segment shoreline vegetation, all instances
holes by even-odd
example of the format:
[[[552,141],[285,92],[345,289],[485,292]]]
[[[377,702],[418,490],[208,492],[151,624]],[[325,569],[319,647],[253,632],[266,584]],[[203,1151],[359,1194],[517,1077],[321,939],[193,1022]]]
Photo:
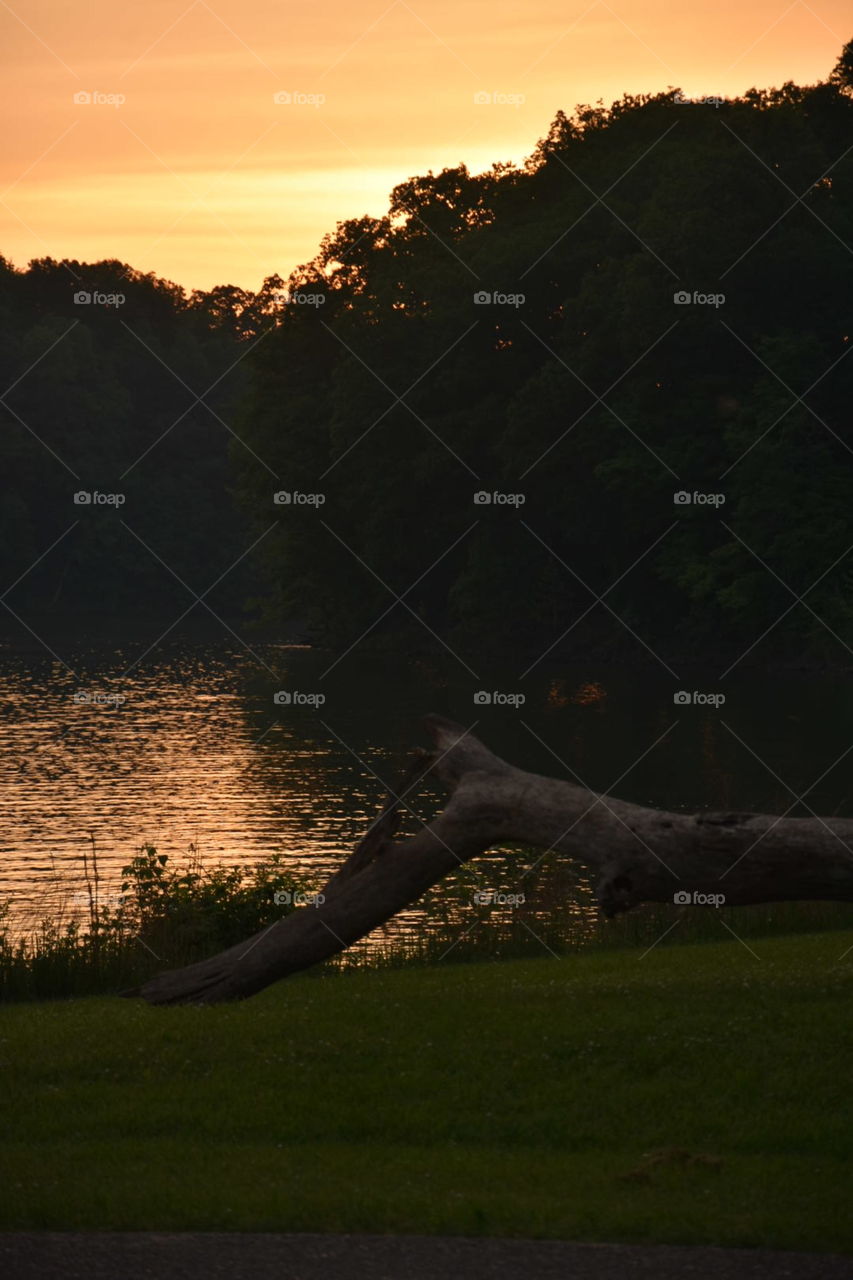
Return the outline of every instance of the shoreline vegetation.
[[[0,1003],[114,995],[142,983],[164,969],[178,968],[246,940],[296,909],[310,909],[321,884],[295,873],[280,854],[249,864],[209,864],[194,846],[180,864],[144,844],[123,869],[121,883],[107,882],[100,873],[95,839],[81,861],[79,878],[55,875],[50,903],[15,914],[10,901],[0,904]],[[749,907],[667,906],[647,905],[610,921],[600,917],[589,886],[576,881],[562,900],[537,910],[523,899],[516,904],[517,875],[488,869],[495,899],[478,903],[478,889],[486,864],[480,861],[448,877],[413,905],[424,913],[416,924],[394,920],[309,974],[322,977],[352,970],[409,969],[534,957],[575,955],[589,951],[626,951],[641,955],[658,946],[685,946],[735,937],[749,950],[749,941],[779,936],[853,929],[853,904],[824,902],[767,903]]]

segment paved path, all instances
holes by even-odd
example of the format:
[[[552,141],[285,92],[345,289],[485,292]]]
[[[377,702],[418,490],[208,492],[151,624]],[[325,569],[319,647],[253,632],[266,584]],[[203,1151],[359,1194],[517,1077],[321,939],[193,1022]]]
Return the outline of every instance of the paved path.
[[[193,1280],[523,1280],[853,1280],[853,1259],[837,1255],[672,1246],[637,1246],[487,1238],[249,1233],[112,1233],[0,1232],[0,1275],[6,1280]]]

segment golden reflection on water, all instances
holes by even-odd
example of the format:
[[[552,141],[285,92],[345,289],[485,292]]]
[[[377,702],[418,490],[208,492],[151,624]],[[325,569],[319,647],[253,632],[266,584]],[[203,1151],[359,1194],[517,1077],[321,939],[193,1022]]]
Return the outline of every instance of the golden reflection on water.
[[[346,852],[345,827],[366,818],[374,799],[350,787],[345,821],[331,803],[325,774],[329,746],[308,739],[270,714],[262,737],[247,716],[246,701],[224,671],[207,668],[194,673],[157,668],[116,680],[101,675],[82,702],[77,682],[61,669],[34,677],[25,667],[3,678],[0,750],[5,765],[0,793],[0,820],[3,837],[0,897],[11,897],[16,909],[50,902],[58,878],[65,881],[82,871],[82,858],[94,833],[100,869],[106,884],[117,884],[121,868],[142,843],[151,843],[175,861],[194,845],[206,862],[248,863],[276,852],[288,854],[295,866],[321,873]]]
[[[83,858],[95,841],[103,899],[118,890],[121,868],[147,843],[180,867],[194,849],[206,865],[248,865],[280,853],[298,876],[317,888],[358,841],[377,812],[386,783],[396,778],[409,748],[424,740],[420,717],[432,709],[472,725],[496,751],[524,767],[559,775],[559,760],[587,786],[608,790],[616,777],[622,797],[669,808],[739,806],[773,811],[779,801],[760,763],[751,763],[715,712],[675,712],[667,678],[600,679],[591,663],[542,672],[521,713],[474,706],[475,685],[448,660],[418,658],[340,663],[332,680],[320,685],[329,657],[269,644],[260,648],[260,665],[239,648],[214,647],[165,650],[140,663],[137,649],[101,647],[74,657],[77,675],[40,653],[0,648],[0,902],[11,901],[10,920],[26,926],[57,915],[63,902],[67,919],[86,916]],[[485,854],[358,946],[379,950],[390,941],[435,935],[463,948],[467,931],[487,932],[497,945],[519,928],[543,939],[581,940],[596,926],[592,887],[579,868],[555,853],[499,849]],[[839,705],[837,726],[827,712],[839,703],[835,687],[816,700],[814,680],[796,704],[800,737],[790,746],[805,757],[818,741],[836,749],[828,729],[846,732],[849,719]],[[760,748],[762,732],[770,742],[787,741],[772,722],[778,703],[765,696],[741,731]],[[328,688],[328,706],[306,710],[274,705],[273,690]],[[427,821],[443,799],[429,789],[409,799],[419,818]],[[419,819],[407,814],[403,830],[417,831]],[[792,772],[801,764],[797,753],[781,769]],[[474,898],[485,890],[499,897],[486,904]],[[786,688],[788,719],[796,690]]]
[[[180,867],[196,855],[207,865],[245,865],[282,853],[295,872],[317,888],[349,852],[376,814],[383,790],[371,771],[393,779],[401,760],[393,747],[373,746],[366,769],[312,717],[283,716],[243,681],[233,665],[205,658],[179,658],[123,674],[127,663],[119,651],[108,664],[101,656],[91,679],[76,679],[59,664],[7,659],[0,682],[0,758],[4,763],[0,794],[0,901],[9,901],[12,932],[34,928],[42,919],[86,921],[89,901],[83,866],[97,857],[99,902],[115,906],[123,868],[145,843]],[[420,936],[428,919],[445,931],[466,930],[476,906],[471,895],[485,885],[500,893],[515,889],[525,860],[516,852],[495,851],[481,859],[475,874],[443,882],[439,893],[380,928],[363,946],[381,948],[390,940]],[[480,910],[480,925],[499,937],[516,915],[533,921],[556,908],[538,885],[536,904],[506,907],[499,900]],[[415,807],[425,816],[441,799],[426,794]],[[407,814],[408,830],[417,830],[419,821]],[[417,668],[421,678],[430,670],[422,662]]]

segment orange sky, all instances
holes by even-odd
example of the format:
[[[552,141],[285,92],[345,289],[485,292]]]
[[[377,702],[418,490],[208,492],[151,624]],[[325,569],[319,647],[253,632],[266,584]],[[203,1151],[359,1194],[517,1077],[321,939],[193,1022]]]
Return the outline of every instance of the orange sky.
[[[728,95],[789,80],[807,84],[827,76],[853,31],[849,0],[718,0],[572,0],[567,4],[535,0],[317,0],[308,5],[260,0],[155,0],[127,7],[110,0],[1,0],[4,142],[0,188],[0,252],[21,267],[32,257],[117,258],[192,288],[232,282],[255,290],[266,276],[311,259],[323,234],[344,218],[383,213],[393,184],[417,173],[465,162],[473,171],[528,155],[559,108],[679,85],[687,95]],[[78,92],[126,100],[74,103]],[[303,95],[301,100],[276,104],[274,94]],[[477,104],[478,92],[510,99]]]

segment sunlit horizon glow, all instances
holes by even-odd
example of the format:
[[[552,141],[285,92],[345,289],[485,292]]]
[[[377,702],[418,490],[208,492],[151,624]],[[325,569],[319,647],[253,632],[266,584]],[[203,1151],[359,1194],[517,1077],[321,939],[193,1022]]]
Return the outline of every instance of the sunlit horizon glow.
[[[823,3],[704,3],[676,15],[667,0],[582,0],[570,9],[540,0],[526,5],[410,0],[332,0],[300,12],[247,0],[154,1],[145,7],[116,12],[102,0],[72,11],[47,0],[41,3],[3,5],[6,56],[0,252],[20,268],[33,258],[117,259],[192,289],[229,283],[256,290],[268,274],[286,275],[315,255],[323,237],[344,219],[385,213],[392,188],[409,177],[464,163],[474,172],[529,156],[559,110],[679,86],[687,96],[736,96],[750,88],[825,80],[850,34],[850,8],[840,0]],[[73,102],[80,91],[125,97],[123,104]],[[277,105],[273,95],[284,92],[301,99]],[[500,102],[477,103],[476,94],[501,95]]]

